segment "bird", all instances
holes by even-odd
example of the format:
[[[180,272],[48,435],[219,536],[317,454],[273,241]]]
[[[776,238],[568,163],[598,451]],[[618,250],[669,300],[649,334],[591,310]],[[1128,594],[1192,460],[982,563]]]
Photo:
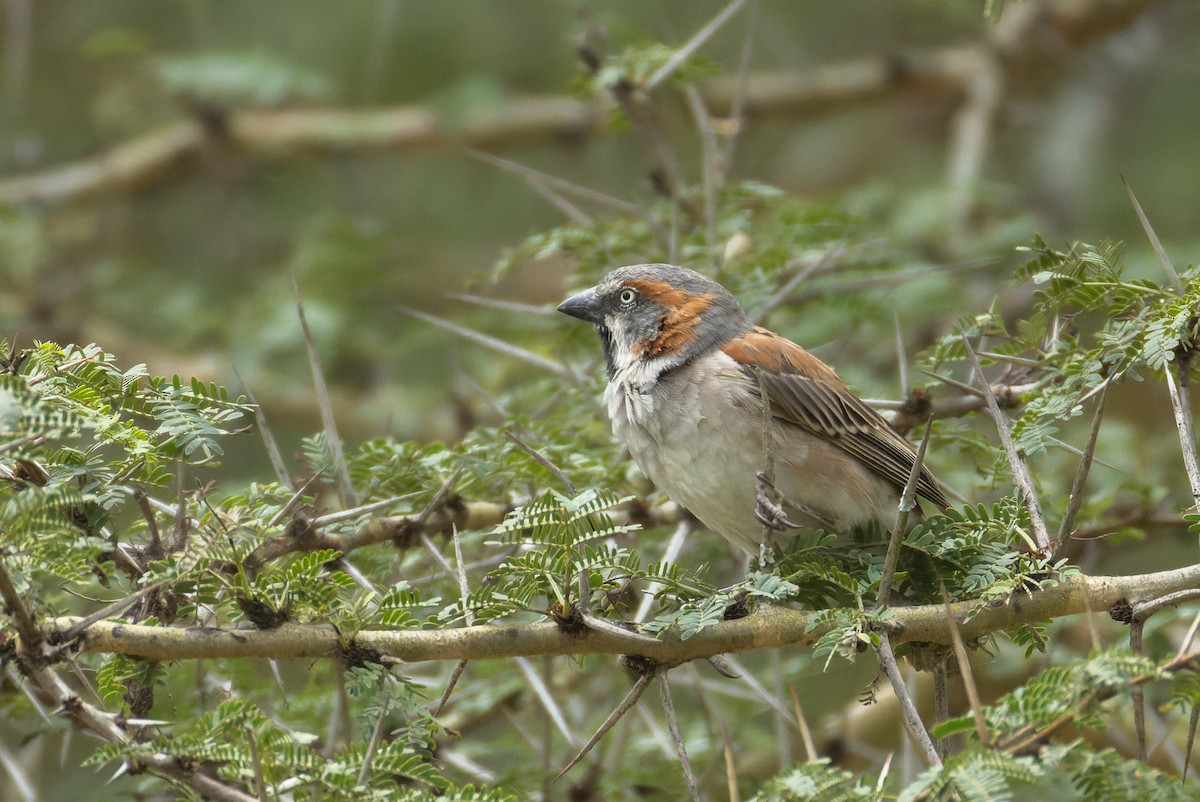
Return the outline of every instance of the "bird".
[[[608,382],[604,394],[613,432],[645,474],[659,488],[711,530],[753,557],[768,547],[774,532],[804,525],[843,534],[892,529],[897,519],[899,499],[917,458],[911,445],[819,358],[787,338],[752,323],[735,297],[720,283],[689,268],[667,264],[638,264],[613,269],[594,286],[568,297],[557,311],[595,325],[604,351]],[[915,488],[917,495],[943,510],[950,506],[936,477],[922,465]]]

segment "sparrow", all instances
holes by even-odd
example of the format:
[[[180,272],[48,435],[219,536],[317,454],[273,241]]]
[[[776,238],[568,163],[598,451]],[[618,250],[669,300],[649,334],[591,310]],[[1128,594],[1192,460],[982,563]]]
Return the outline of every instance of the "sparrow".
[[[792,519],[847,535],[878,524],[890,530],[897,520],[899,497],[908,480],[916,457],[912,446],[817,357],[785,337],[751,323],[735,297],[719,283],[688,268],[666,264],[640,264],[613,269],[597,285],[563,300],[558,311],[593,324],[599,334],[607,364],[606,402],[613,432],[650,480],[710,529],[751,555],[758,555],[772,532],[796,526]],[[918,495],[942,509],[949,505],[934,475],[922,466],[916,489]]]

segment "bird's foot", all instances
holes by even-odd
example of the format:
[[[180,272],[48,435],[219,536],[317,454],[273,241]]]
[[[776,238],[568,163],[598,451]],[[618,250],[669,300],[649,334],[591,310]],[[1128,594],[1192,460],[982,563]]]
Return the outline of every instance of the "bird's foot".
[[[762,524],[769,529],[780,532],[801,527],[789,520],[782,506],[772,498],[778,496],[777,490],[764,471],[757,474],[755,517]]]

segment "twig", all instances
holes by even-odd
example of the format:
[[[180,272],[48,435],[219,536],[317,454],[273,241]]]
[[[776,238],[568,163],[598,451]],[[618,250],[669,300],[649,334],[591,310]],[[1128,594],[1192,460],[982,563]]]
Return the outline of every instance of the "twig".
[[[375,753],[382,741],[385,719],[389,709],[388,705],[382,704],[373,727],[371,736],[367,744],[357,782],[361,786],[365,786],[369,776]],[[382,687],[387,675],[380,676],[377,692],[382,691]]]
[[[470,340],[503,355],[515,358],[565,379],[575,378],[567,367],[559,363],[507,342],[460,325],[436,316],[401,306],[399,310],[412,316],[438,326],[466,339]]]
[[[173,583],[173,580],[164,580],[157,583],[144,587],[125,597],[112,602],[81,619],[73,626],[64,631],[60,638],[60,643],[71,643],[81,633],[89,627],[98,622],[119,615],[130,606],[145,597]]]
[[[1073,480],[1068,499],[1068,505],[1061,520],[1054,550],[1055,555],[1060,555],[1072,532],[1078,512],[1082,505],[1085,485],[1093,459],[1105,405],[1106,391],[1101,393],[1092,419],[1087,442],[1084,451]]]
[[[533,690],[541,705],[555,726],[567,741],[578,748],[579,744],[578,739],[567,724],[560,708],[551,695],[545,682],[537,673],[528,659],[524,657],[518,656],[514,660],[527,682]]]
[[[791,710],[778,698],[765,687],[744,664],[732,656],[724,655],[724,659],[730,668],[737,672],[737,676],[753,693],[756,697],[770,706],[776,714],[785,720],[791,722]],[[793,722],[793,726],[800,726]]]
[[[979,390],[984,394],[988,410],[995,424],[1015,481],[1029,514],[1035,545],[1044,552],[1049,553],[1052,546],[1040,504],[1027,466],[1018,452],[1006,419],[990,389],[976,355],[967,337],[963,335],[962,340],[971,363],[973,380]]]
[[[806,760],[810,762],[817,760],[819,756],[811,730],[796,693],[793,684],[789,681],[788,688],[792,700],[794,712],[805,750]]]
[[[4,603],[4,607],[12,617],[21,640],[21,650],[28,659],[35,661],[39,664],[44,662],[43,648],[45,644],[45,637],[12,580],[6,563],[0,558],[0,598]]]
[[[356,518],[366,514],[386,509],[400,502],[422,494],[419,492],[412,492],[374,502],[360,505],[354,508],[342,510],[314,518],[310,523],[313,528],[320,528],[335,523]]]
[[[665,568],[673,565],[686,541],[688,536],[697,526],[695,519],[689,516],[679,522],[658,563]],[[641,623],[645,621],[655,600],[655,596],[662,587],[661,583],[654,581],[647,585],[639,607],[633,618],[634,623]]]
[[[758,18],[758,4],[751,4],[740,61],[733,85],[725,127],[726,140],[720,163],[722,174],[722,181],[732,165],[737,138],[743,127],[744,103]]]
[[[704,198],[704,214],[706,243],[711,259],[719,262],[716,246],[717,214],[717,145],[710,118],[698,89],[692,85],[685,87],[684,94],[700,137],[701,147],[700,158],[701,162],[702,187]]]
[[[452,542],[455,559],[455,574],[458,582],[460,597],[463,603],[465,616],[469,625],[473,625],[475,621],[475,613],[467,604],[470,594],[469,582],[461,544],[461,538],[457,527],[452,527]],[[458,662],[449,677],[442,695],[431,711],[432,715],[436,717],[442,712],[459,680],[467,667],[467,661],[463,660]]]
[[[848,252],[844,240],[822,251],[814,258],[792,260],[787,266],[793,272],[790,278],[769,298],[756,318],[756,322],[761,323],[771,311],[787,300],[793,291],[810,277],[817,274],[825,267]]]
[[[1150,243],[1169,281],[1176,292],[1182,294],[1185,290],[1183,283],[1142,208],[1125,176],[1121,174],[1121,180],[1129,200],[1135,212],[1140,224]]]
[[[235,370],[235,374],[243,386],[247,397],[253,406],[254,417],[262,440],[278,482],[285,487],[291,485],[291,479],[277,442],[274,437],[269,427],[262,408],[247,384]]]
[[[985,748],[991,743],[983,713],[983,707],[974,678],[970,662],[956,618],[950,604],[948,595],[943,583],[941,590],[948,630],[964,686],[973,715],[977,734],[981,743]]]
[[[641,216],[646,211],[636,204],[617,198],[584,186],[572,183],[553,175],[483,151],[468,150],[469,155],[520,177],[532,186],[540,185],[573,194],[579,197],[630,215]]]
[[[577,493],[574,483],[565,472],[544,455],[524,441],[510,430],[506,430],[504,434],[519,447],[533,458],[563,484],[567,491],[573,496]]]
[[[331,400],[317,353],[316,348],[306,317],[298,282],[293,277],[292,282],[297,312],[308,357],[315,392],[327,446],[336,472],[336,478],[343,505],[348,508],[357,506],[356,495],[349,475],[348,466],[337,427]]]
[[[734,749],[727,724],[723,718],[721,722],[722,742],[722,750],[725,768],[727,793],[730,802],[740,802],[740,796],[738,790],[738,777],[734,754]]]
[[[686,752],[686,748],[679,727],[678,720],[672,701],[668,679],[668,668],[659,668],[655,674],[658,681],[660,696],[666,716],[669,728],[687,785],[690,799],[694,802],[699,802],[700,796],[694,775]]]
[[[703,27],[686,43],[675,52],[670,59],[659,68],[644,84],[645,92],[651,92],[660,83],[672,74],[680,66],[698,49],[702,46],[739,10],[746,4],[747,0],[734,0]]]
[[[1176,654],[1175,660],[1182,660],[1188,652],[1200,626],[1200,612],[1197,612],[1184,637]]]
[[[29,780],[24,768],[11,752],[5,743],[0,742],[0,762],[8,773],[17,792],[23,802],[37,802],[41,795]]]
[[[876,596],[875,606],[877,610],[887,606],[892,583],[899,558],[901,545],[907,531],[909,518],[916,505],[916,488],[921,476],[923,464],[932,429],[932,419],[926,423],[925,431],[916,453],[912,467],[899,501],[897,517],[889,542]]]
[[[252,730],[244,729],[253,768],[254,780],[253,786],[256,791],[256,795],[259,802],[268,802],[265,776],[257,741]]]
[[[558,774],[555,779],[559,779],[582,760],[613,726],[621,719],[623,715],[635,706],[654,677],[653,673],[646,673],[641,675],[619,705],[609,715],[593,735]]]
[[[1196,443],[1191,418],[1190,401],[1187,397],[1187,387],[1184,383],[1182,371],[1178,381],[1175,374],[1177,366],[1172,362],[1167,364],[1165,374],[1180,442],[1183,459],[1193,498],[1193,509],[1200,510],[1200,465],[1197,461]]]
[[[1004,95],[1005,73],[999,61],[999,55],[988,48],[982,48],[974,53],[965,83],[966,101],[958,111],[952,125],[948,177],[953,215],[960,233],[965,233],[974,205],[970,200],[985,163],[995,117]]]
[[[1200,599],[1200,588],[1192,588],[1178,591],[1145,601],[1133,604],[1132,615],[1135,620],[1147,621],[1149,617],[1162,610],[1178,606],[1194,600]]]
[[[551,317],[557,314],[552,306],[530,304],[504,299],[481,296],[464,293],[451,292],[444,295],[448,299],[525,315],[545,317]]]
[[[879,274],[856,281],[841,281],[834,285],[810,289],[796,295],[790,299],[791,303],[798,304],[831,295],[852,295],[874,286],[902,284],[940,273],[963,272],[983,269],[994,265],[997,260],[993,258],[987,258],[958,263],[919,268]]]
[[[877,652],[881,668],[888,677],[902,709],[902,718],[911,737],[923,752],[928,763],[933,766],[940,766],[942,762],[927,730],[922,722],[898,668],[890,641],[890,637],[887,632],[878,632],[880,641]]]
[[[901,389],[901,394],[905,397],[909,396],[911,389],[909,383],[907,360],[903,337],[903,332],[900,318],[899,309],[894,309],[894,326],[896,342],[898,371]]]
[[[323,467],[317,471],[296,490],[293,493],[280,509],[268,522],[268,528],[274,527],[280,523],[294,510],[310,487],[325,473],[327,468]]]
[[[947,679],[948,675],[948,661],[944,659],[938,659],[933,668],[934,682],[934,710],[933,719],[935,726],[949,719],[949,699]],[[948,753],[948,738],[939,738],[936,742],[939,756],[944,760]]]
[[[1137,758],[1145,763],[1147,756],[1145,699],[1144,690],[1139,683],[1132,690],[1131,699],[1133,710],[1134,728],[1138,746]],[[1144,619],[1134,617],[1130,624],[1129,642],[1130,650],[1135,654],[1141,656],[1143,652]]]

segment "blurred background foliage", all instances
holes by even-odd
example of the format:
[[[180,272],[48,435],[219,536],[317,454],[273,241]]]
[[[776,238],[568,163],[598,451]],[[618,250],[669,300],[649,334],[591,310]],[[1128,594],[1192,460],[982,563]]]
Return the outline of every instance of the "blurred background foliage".
[[[954,166],[973,140],[962,128],[970,99],[961,87],[882,88],[820,103],[749,106],[741,126],[720,114],[721,147],[737,132],[713,227],[681,223],[686,205],[703,206],[703,144],[682,93],[663,86],[654,97],[665,137],[681,168],[680,204],[657,193],[648,155],[627,115],[605,104],[602,124],[573,131],[547,126],[487,139],[471,126],[538,96],[592,102],[605,75],[589,75],[578,48],[587,31],[605,30],[614,69],[650,69],[707,23],[726,4],[680,0],[593,2],[314,2],[11,0],[1,12],[4,78],[0,93],[0,331],[23,346],[35,339],[101,344],[123,362],[252,390],[288,456],[321,424],[291,287],[298,285],[346,441],[470,439],[475,426],[555,409],[551,429],[569,421],[589,448],[608,442],[603,415],[586,394],[560,394],[562,381],[405,312],[429,314],[593,370],[578,383],[599,391],[594,333],[550,312],[555,301],[612,265],[671,257],[718,271],[754,313],[770,311],[770,325],[827,358],[864,397],[900,398],[895,331],[898,322],[909,361],[952,329],[955,319],[991,308],[1010,320],[1029,313],[1032,291],[1011,280],[1035,231],[1052,244],[1125,240],[1129,277],[1161,276],[1119,180],[1128,177],[1168,251],[1184,261],[1197,250],[1196,205],[1200,6],[1192,2],[1003,2],[986,15],[981,2],[752,3],[701,47],[686,73],[703,91],[736,85],[743,66],[750,84],[804,85],[830,66],[859,63],[892,70],[897,83],[922,58],[995,48],[1012,19],[1045,7],[1099,13],[1101,32],[1072,38],[1070,25],[1032,24],[1036,45],[1007,52],[976,167]],[[1104,454],[1119,454],[1126,472],[1095,471],[1094,496],[1138,511],[1186,498],[1165,392],[1150,413],[1144,394],[1115,387],[1104,429]],[[874,666],[840,664],[830,677],[806,653],[755,657],[798,686],[837,687],[811,701],[813,718],[837,714],[818,736],[823,753],[875,765],[896,728],[879,726],[874,708],[842,708],[871,679]],[[397,109],[434,115],[437,135],[389,148],[355,131],[330,130],[321,147],[271,148],[228,128],[253,111]],[[205,130],[203,146],[140,176],[75,193],[17,192],[50,180],[63,165],[102,165],[104,155],[182,124]],[[498,684],[463,687],[451,725],[484,733],[460,752],[496,766],[527,766],[529,751],[495,712],[505,670],[489,667]],[[788,749],[768,710],[745,707],[735,730],[747,776],[774,774]],[[620,200],[636,212],[579,200],[586,226],[476,149]],[[978,478],[970,443],[957,447],[951,422],[930,462],[955,486],[972,487]],[[1119,551],[1127,572],[1193,561],[1182,537],[1160,539],[1156,551]],[[224,471],[239,477],[270,475],[257,437],[227,443]],[[999,651],[984,682],[991,697],[1032,671],[1018,648]],[[1038,474],[1062,494],[1077,457],[1056,451],[1039,457]],[[289,668],[281,682],[293,689],[340,681],[331,663]],[[814,269],[783,305],[771,307],[781,270]],[[574,466],[590,480],[625,468],[589,452]],[[532,469],[519,451],[474,437],[512,471]],[[328,701],[296,694],[297,717],[319,719]],[[1066,630],[1050,652],[1086,650],[1087,632]],[[656,764],[631,768],[630,783],[669,784]],[[229,661],[214,671],[236,686],[251,669]],[[624,677],[592,671],[561,684],[598,676],[619,697]],[[739,572],[716,542],[697,555]],[[528,305],[497,307],[462,298],[464,293]],[[685,683],[698,687],[711,680],[688,668]],[[721,743],[688,744],[718,754]]]
[[[9,204],[0,211],[0,327],[26,340],[99,341],[162,372],[188,372],[237,387],[236,368],[288,442],[318,427],[289,282],[298,280],[350,440],[385,434],[423,438],[461,437],[454,376],[464,370],[492,389],[502,377],[493,357],[397,310],[401,305],[452,317],[470,315],[477,329],[534,329],[550,351],[570,327],[518,313],[481,311],[453,298],[529,235],[562,223],[562,214],[511,174],[470,156],[454,126],[471,113],[502,108],[517,96],[562,94],[582,80],[576,46],[584,25],[605,27],[614,52],[654,40],[681,44],[721,7],[692,2],[578,4],[521,0],[502,6],[386,0],[338,5],[302,1],[280,7],[236,2],[16,2],[4,14],[4,79],[0,118],[0,174],[15,177],[101,154],[121,143],[181,119],[218,120],[246,107],[335,105],[350,109],[413,104],[441,115],[447,135],[424,147],[385,149],[345,145],[281,156],[218,147],[136,185],[56,202]],[[1152,3],[1113,35],[1049,56],[1013,75],[978,182],[969,236],[956,236],[946,170],[959,94],[889,95],[820,113],[751,115],[737,141],[731,177],[765,182],[801,199],[827,202],[867,227],[898,266],[990,260],[965,280],[920,282],[884,289],[921,345],[944,328],[946,316],[987,301],[1007,280],[1016,261],[1011,248],[1039,230],[1048,241],[1116,239],[1144,243],[1117,176],[1124,172],[1143,200],[1161,237],[1183,254],[1195,240],[1193,175],[1200,174],[1195,89],[1200,70],[1192,52],[1200,16],[1192,3]],[[862,59],[891,59],[981,42],[1001,23],[970,4],[926,2],[758,5],[747,58],[751,73],[808,75],[819,67]],[[641,205],[655,201],[638,140],[616,114],[608,130],[579,138],[528,135],[489,149],[496,155]],[[786,331],[809,346],[864,334],[870,354],[839,343],[840,365],[863,358],[866,394],[889,394],[878,372],[893,359],[876,338],[892,321],[850,329],[823,301],[809,315],[832,323]],[[562,259],[526,260],[481,293],[543,304],[562,296]],[[747,22],[727,25],[701,49],[705,67],[734,79],[744,56]],[[688,184],[700,182],[698,138],[682,111],[666,125]]]

